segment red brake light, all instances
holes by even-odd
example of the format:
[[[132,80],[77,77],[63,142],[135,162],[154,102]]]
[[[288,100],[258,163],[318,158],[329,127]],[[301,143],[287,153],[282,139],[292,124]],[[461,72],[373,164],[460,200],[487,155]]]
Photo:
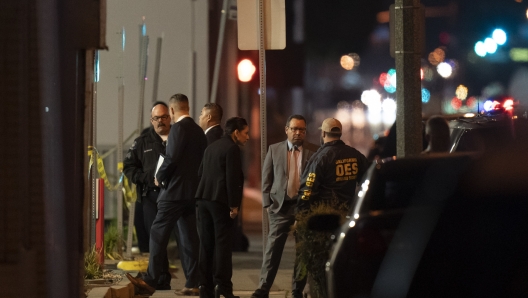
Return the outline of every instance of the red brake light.
[[[503,104],[504,109],[507,111],[509,111],[513,109],[513,105],[514,103],[512,99],[506,99]]]

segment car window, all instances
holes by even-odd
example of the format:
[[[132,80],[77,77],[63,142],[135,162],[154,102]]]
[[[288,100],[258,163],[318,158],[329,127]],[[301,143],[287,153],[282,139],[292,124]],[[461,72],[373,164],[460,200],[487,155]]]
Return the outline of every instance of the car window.
[[[491,149],[500,146],[504,146],[504,144],[512,141],[513,139],[512,133],[508,126],[500,126],[496,127],[488,127],[480,129],[474,129],[465,131],[460,138],[458,145],[455,152],[461,152],[482,151]]]
[[[403,208],[407,207],[414,196],[417,190],[421,186],[423,175],[422,171],[417,171],[413,173],[407,173],[407,175],[387,176],[381,176],[377,182],[372,194],[372,200],[369,209],[370,211],[381,210],[387,210]]]

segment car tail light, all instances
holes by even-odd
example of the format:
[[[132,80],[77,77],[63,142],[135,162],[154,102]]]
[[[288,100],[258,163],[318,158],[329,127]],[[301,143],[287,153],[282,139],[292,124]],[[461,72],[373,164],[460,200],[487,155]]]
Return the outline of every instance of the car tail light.
[[[513,105],[514,105],[513,99],[506,99],[503,104],[503,108],[507,111],[511,111],[513,109]]]

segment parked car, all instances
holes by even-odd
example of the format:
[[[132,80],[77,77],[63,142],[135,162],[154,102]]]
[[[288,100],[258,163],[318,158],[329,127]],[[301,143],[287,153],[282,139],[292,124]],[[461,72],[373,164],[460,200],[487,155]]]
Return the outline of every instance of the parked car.
[[[528,297],[528,232],[528,182],[528,146],[488,155],[455,154],[414,158],[390,159],[372,165],[366,173],[352,206],[349,218],[335,233],[334,244],[326,269],[329,298],[358,297]],[[337,222],[332,216],[313,217],[312,227],[325,222],[328,229],[336,228]],[[327,225],[333,220],[336,225]]]
[[[492,150],[504,147],[520,138],[524,138],[528,132],[528,115],[525,113],[519,115],[503,109],[498,109],[484,114],[470,117],[462,117],[449,121],[451,142],[450,152],[468,152]]]

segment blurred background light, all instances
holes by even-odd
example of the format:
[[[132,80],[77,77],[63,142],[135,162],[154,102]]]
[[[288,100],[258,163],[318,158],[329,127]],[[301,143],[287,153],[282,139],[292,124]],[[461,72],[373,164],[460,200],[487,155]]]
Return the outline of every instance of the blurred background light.
[[[435,66],[444,61],[445,57],[445,52],[444,50],[440,48],[436,48],[433,52],[430,53],[428,57],[428,61],[433,65]]]
[[[350,53],[346,55],[341,56],[340,63],[343,68],[347,70],[351,70],[354,68],[359,66],[360,64],[360,59],[358,54],[354,53]]]
[[[465,100],[467,97],[468,93],[468,89],[467,87],[463,85],[459,85],[456,90],[455,93],[458,99]]]
[[[483,107],[485,111],[490,111],[493,107],[493,102],[490,100],[488,100],[484,102]]]
[[[396,87],[391,85],[392,84],[388,83],[388,80],[387,82],[384,86],[384,89],[387,91],[385,92],[392,93],[396,92]]]
[[[478,41],[475,45],[474,49],[476,54],[481,57],[485,57],[487,53],[486,47],[482,41]]]
[[[395,121],[396,117],[396,103],[394,99],[390,98],[387,98],[383,100],[382,105],[383,114],[382,119],[383,123],[388,126],[392,125]]]
[[[397,86],[397,82],[396,73],[394,70],[394,73],[389,75],[388,77],[388,81],[390,84],[391,85],[396,88]]]
[[[492,34],[492,39],[499,45],[504,45],[507,40],[507,36],[505,31],[501,29],[495,29]]]
[[[455,97],[451,100],[451,105],[455,110],[459,110],[462,105],[462,101],[459,98]]]
[[[428,103],[430,99],[430,91],[425,88],[422,88],[421,91],[422,99],[421,97],[422,103]]]
[[[238,68],[238,77],[241,82],[247,82],[251,81],[252,77],[256,70],[256,68],[253,64],[249,59],[243,59],[238,65],[237,70]]]
[[[468,108],[473,108],[475,107],[477,103],[477,99],[473,96],[471,97],[469,97],[466,102],[466,106],[470,107]]]
[[[354,67],[354,61],[352,57],[348,55],[343,55],[340,60],[340,63],[342,67],[346,70],[352,70]]]
[[[484,46],[486,50],[486,52],[490,54],[494,54],[497,50],[498,47],[496,42],[491,38],[486,38],[484,41]]]
[[[382,86],[385,86],[385,84],[387,80],[388,74],[386,73],[382,73],[381,75],[380,73],[379,82]]]
[[[443,62],[439,64],[438,63],[437,70],[438,74],[444,78],[449,78],[452,74],[453,70],[452,66],[449,63]]]
[[[373,90],[366,90],[362,92],[361,98],[361,102],[362,102],[367,106],[370,108],[371,104],[373,106],[381,102],[381,97],[380,93],[376,90],[372,89]]]
[[[512,48],[510,51],[510,57],[512,61],[519,62],[528,62],[528,49],[526,48]]]

